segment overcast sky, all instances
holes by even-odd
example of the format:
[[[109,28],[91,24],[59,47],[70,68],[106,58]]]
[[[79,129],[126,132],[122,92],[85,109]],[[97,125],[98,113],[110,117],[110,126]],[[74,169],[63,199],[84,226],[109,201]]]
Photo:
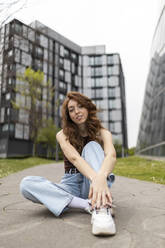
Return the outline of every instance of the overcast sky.
[[[158,14],[160,6],[158,0],[85,0],[29,0],[28,6],[15,15],[15,17],[27,24],[28,24],[35,20],[38,20],[81,46],[100,45],[106,45],[106,53],[114,53],[116,52],[120,54],[125,78],[126,94],[127,121],[128,127],[128,140],[129,148],[136,145],[140,119],[145,89],[146,80],[148,73],[150,58],[150,52],[151,44],[158,18]]]

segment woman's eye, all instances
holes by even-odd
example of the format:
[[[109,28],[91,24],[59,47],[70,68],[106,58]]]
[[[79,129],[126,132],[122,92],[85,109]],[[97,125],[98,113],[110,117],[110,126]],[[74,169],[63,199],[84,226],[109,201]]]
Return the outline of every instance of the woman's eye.
[[[80,108],[84,107],[82,105],[78,105],[79,109]]]

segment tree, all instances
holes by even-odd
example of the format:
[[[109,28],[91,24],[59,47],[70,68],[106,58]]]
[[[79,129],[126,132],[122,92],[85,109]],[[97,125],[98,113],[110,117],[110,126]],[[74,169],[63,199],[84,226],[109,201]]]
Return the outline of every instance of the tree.
[[[56,157],[52,154],[55,152],[56,146],[56,135],[59,130],[59,128],[57,128],[51,119],[47,120],[46,120],[44,124],[46,126],[44,127],[39,128],[37,138],[37,143],[41,143],[43,145],[47,148],[47,158],[49,158]]]
[[[27,121],[29,125],[30,129],[30,138],[33,142],[33,156],[36,155],[36,151],[37,139],[39,127],[43,127],[44,125],[45,119],[47,119],[51,117],[51,104],[52,98],[54,94],[54,87],[51,86],[51,82],[50,81],[46,82],[44,80],[44,73],[39,70],[35,71],[29,67],[30,68],[27,68],[23,74],[21,74],[17,75],[17,83],[15,89],[16,96],[16,100],[12,102],[13,107],[19,111],[20,111],[24,112],[22,114]]]

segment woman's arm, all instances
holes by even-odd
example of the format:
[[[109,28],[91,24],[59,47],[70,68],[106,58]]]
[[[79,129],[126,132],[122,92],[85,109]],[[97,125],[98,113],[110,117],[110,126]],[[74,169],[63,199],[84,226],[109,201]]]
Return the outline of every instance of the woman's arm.
[[[70,143],[66,138],[65,133],[64,135],[63,130],[62,130],[58,132],[56,136],[58,143],[59,143],[62,150],[64,154],[71,163],[85,176],[89,179],[91,180],[95,177],[97,173],[91,167],[80,155],[77,151]]]
[[[107,184],[107,177],[112,171],[114,167],[116,160],[116,154],[112,141],[112,137],[111,133],[107,130],[105,129],[101,129],[101,137],[104,145],[104,149],[105,157],[103,161],[102,165],[96,176],[93,179],[92,177],[92,182],[90,186],[89,198],[91,198],[92,202],[92,208],[96,204],[98,208],[102,205],[104,205],[104,206],[109,203],[112,204],[112,199],[110,191]]]

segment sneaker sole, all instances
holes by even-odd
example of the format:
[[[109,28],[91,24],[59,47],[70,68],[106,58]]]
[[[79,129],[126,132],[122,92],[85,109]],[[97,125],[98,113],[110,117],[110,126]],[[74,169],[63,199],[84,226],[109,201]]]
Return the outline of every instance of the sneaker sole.
[[[116,234],[116,230],[114,226],[114,228],[111,228],[111,230],[108,228],[101,228],[97,226],[94,226],[93,224],[92,229],[92,234],[97,236],[98,234],[98,236],[101,235],[107,236],[110,235],[115,235]]]

